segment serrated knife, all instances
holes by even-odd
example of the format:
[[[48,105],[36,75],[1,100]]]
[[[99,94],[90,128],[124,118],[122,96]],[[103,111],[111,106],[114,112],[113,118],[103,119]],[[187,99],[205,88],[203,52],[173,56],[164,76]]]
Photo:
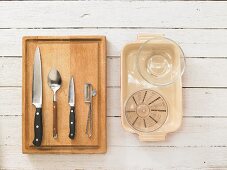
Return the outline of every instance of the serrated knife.
[[[74,80],[72,76],[70,82],[69,87],[68,102],[70,107],[69,122],[69,126],[70,130],[69,133],[69,137],[70,139],[74,139],[75,135],[76,135],[76,131],[75,129],[76,125],[75,116],[76,112],[75,111],[75,95]]]
[[[36,108],[34,122],[34,137],[33,144],[38,147],[39,146],[41,145],[43,132],[42,117],[42,75],[41,60],[40,51],[39,47],[37,47],[35,52],[34,59],[33,74],[32,93],[32,103]]]

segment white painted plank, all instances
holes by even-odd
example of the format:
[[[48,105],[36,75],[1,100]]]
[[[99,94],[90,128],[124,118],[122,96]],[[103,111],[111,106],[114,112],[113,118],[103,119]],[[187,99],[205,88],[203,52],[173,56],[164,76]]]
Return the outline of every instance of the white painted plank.
[[[226,2],[195,2],[173,1],[152,1],[154,2],[146,1],[110,1],[112,2],[104,1],[100,2],[96,1],[82,2],[84,1],[68,2],[58,1],[60,2],[1,2],[0,7],[0,16],[2,16],[0,20],[1,28],[23,28],[28,27],[32,28],[49,27],[149,27],[186,28],[227,28],[226,18],[227,20]]]
[[[208,59],[208,60],[204,58],[205,59],[186,59],[186,68],[185,72],[183,76],[183,86],[186,87],[227,87],[227,81],[226,77],[227,69],[227,60],[225,59]]]
[[[22,84],[22,58],[16,58],[0,57],[0,86],[21,86]]]
[[[22,115],[22,91],[21,87],[13,87],[9,88],[5,87],[1,87],[0,90],[0,115]]]
[[[227,134],[226,132],[227,126],[226,122],[227,118],[184,118],[182,126],[179,130],[173,133],[167,135],[166,141],[162,142],[140,142],[137,135],[129,133],[122,128],[120,117],[107,117],[107,127],[108,147],[114,146],[123,147],[140,147],[144,146],[159,147],[226,147]],[[0,140],[0,147],[5,146],[21,146],[22,135],[21,134],[22,129],[21,128],[21,116],[0,116],[0,133],[1,131]]]
[[[97,154],[67,155],[22,155],[20,147],[4,146],[1,148],[0,162],[2,168],[11,169],[46,169],[50,170],[71,169],[75,169],[110,170],[136,170],[140,169],[147,170],[155,169],[164,170],[168,169],[175,170],[187,170],[191,169],[208,170],[217,170],[226,169],[227,165],[226,160],[227,150],[224,148],[215,147],[207,148],[184,148],[186,147],[181,148],[169,147],[165,148],[155,147],[108,147],[108,153],[104,154]]]
[[[184,116],[210,116],[214,117],[219,116],[226,116],[227,110],[226,104],[227,98],[227,89],[220,89],[200,88],[187,88],[183,90],[183,98]],[[22,115],[21,100],[22,99],[21,92],[21,87],[0,87],[0,96],[5,96],[0,98],[0,104],[1,108],[0,111],[0,115]],[[107,116],[120,116],[120,88],[107,88]]]
[[[80,29],[4,29],[0,30],[0,56],[22,56],[22,49],[21,51],[22,44],[22,37],[28,35],[77,35],[105,35],[107,39],[107,56],[119,56],[124,45],[131,42],[135,42],[137,34],[165,34],[165,36],[174,40],[181,46],[185,53],[186,57],[227,57],[227,47],[226,49],[227,41],[227,29],[215,29],[217,30],[209,29],[141,29],[143,28],[137,29],[99,29],[95,28],[91,29],[87,28]]]
[[[185,61],[187,62],[186,69],[185,73],[183,77],[183,86],[186,87],[227,87],[227,58],[217,58],[219,59],[211,58],[212,59],[206,58],[189,58]],[[0,57],[0,67],[1,65],[0,74],[0,86],[22,86],[22,58],[16,58]],[[120,58],[107,58],[107,86],[120,86]]]

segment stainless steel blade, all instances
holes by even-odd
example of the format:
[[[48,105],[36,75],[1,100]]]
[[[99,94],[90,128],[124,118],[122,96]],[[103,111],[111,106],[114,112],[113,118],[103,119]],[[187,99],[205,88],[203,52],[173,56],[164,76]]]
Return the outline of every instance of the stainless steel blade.
[[[36,107],[37,108],[41,108],[42,106],[42,78],[41,61],[40,51],[39,47],[37,47],[35,53],[34,59],[33,74],[33,79],[32,96],[32,102]]]
[[[74,81],[73,76],[70,81],[69,87],[69,91],[68,100],[70,106],[75,106],[75,92],[74,85]]]

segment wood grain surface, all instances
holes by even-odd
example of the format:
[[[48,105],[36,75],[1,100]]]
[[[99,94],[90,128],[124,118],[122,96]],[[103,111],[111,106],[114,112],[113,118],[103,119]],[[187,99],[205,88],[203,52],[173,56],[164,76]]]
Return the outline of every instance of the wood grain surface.
[[[0,169],[49,169],[75,169],[98,170],[149,170],[153,169],[164,170],[168,169],[175,170],[227,170],[227,164],[226,160],[227,154],[227,118],[226,114],[227,88],[227,18],[226,1],[126,1],[34,1],[30,2],[24,1],[10,1],[0,2],[0,134]],[[22,45],[21,38],[26,35],[106,35],[107,41],[107,110],[108,152],[103,155],[24,155],[21,150],[22,144],[22,99],[22,58]],[[186,72],[183,77],[183,97],[184,115],[182,127],[176,133],[170,134],[166,142],[151,143],[139,142],[136,136],[123,130],[120,120],[120,52],[125,44],[134,41],[138,33],[161,33],[174,40],[182,47],[187,58]]]
[[[23,93],[22,97],[23,135],[23,152],[26,153],[101,153],[106,152],[106,94],[106,58],[105,53],[106,49],[105,42],[105,37],[97,36],[86,36],[50,37],[43,37],[32,36],[23,38]],[[32,84],[33,74],[34,52],[37,47],[39,47],[41,54],[43,89],[43,99],[42,103],[43,121],[43,138],[41,147],[35,148],[32,143],[34,136],[34,118],[35,108],[32,104]],[[69,129],[69,109],[68,98],[69,82],[71,77],[74,77],[75,81],[75,101],[77,124],[77,137],[73,140],[69,139],[68,135]],[[52,68],[56,68],[59,72],[61,76],[62,82],[61,88],[56,92],[57,100],[56,127],[58,131],[57,139],[53,138],[53,127],[55,122],[53,112],[53,93],[48,85],[47,78],[49,73]],[[91,139],[85,133],[88,112],[88,108],[84,101],[84,87],[85,83],[91,83],[93,88],[97,90],[97,94],[93,99],[92,103],[93,107],[92,113],[93,117],[93,129]]]

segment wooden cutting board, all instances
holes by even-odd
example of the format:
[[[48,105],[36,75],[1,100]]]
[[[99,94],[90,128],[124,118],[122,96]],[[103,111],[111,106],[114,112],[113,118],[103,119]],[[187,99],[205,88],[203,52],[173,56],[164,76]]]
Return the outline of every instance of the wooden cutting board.
[[[106,152],[106,42],[104,36],[69,36],[65,37],[39,36],[23,37],[23,90],[22,94],[23,104],[23,123],[23,153],[102,153]],[[34,118],[35,108],[32,104],[32,88],[33,70],[34,54],[37,46],[40,47],[42,68],[43,94],[43,102],[42,106],[43,110],[43,139],[40,147],[35,147],[32,143],[34,136]],[[62,85],[57,93],[58,109],[57,118],[58,116],[58,138],[54,139],[52,134],[53,118],[53,106],[52,102],[53,98],[53,93],[48,85],[47,80],[48,74],[52,67],[55,67],[60,73],[62,80]],[[68,136],[69,132],[69,115],[68,92],[70,77],[74,77],[75,84],[76,118],[76,129],[77,133],[75,139],[71,140]],[[88,113],[88,105],[84,103],[84,83],[91,83],[97,91],[97,95],[93,99],[93,134],[90,139],[85,133]]]

